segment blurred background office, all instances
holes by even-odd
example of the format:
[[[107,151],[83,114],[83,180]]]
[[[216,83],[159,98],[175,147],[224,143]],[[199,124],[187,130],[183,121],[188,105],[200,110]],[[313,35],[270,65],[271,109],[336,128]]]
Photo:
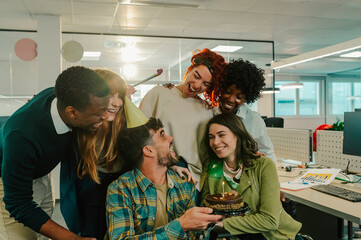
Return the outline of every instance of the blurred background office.
[[[361,0],[255,0],[251,1],[245,0],[15,0],[0,2],[0,116],[3,121],[38,92],[43,89],[54,85],[56,78],[61,71],[73,65],[82,65],[92,68],[107,68],[121,75],[131,85],[156,73],[158,69],[163,69],[163,74],[137,87],[137,92],[133,96],[134,103],[138,104],[147,91],[157,84],[169,82],[176,83],[181,81],[194,50],[208,48],[218,52],[224,56],[226,60],[242,58],[251,61],[261,68],[265,69],[266,87],[262,98],[250,106],[254,110],[259,112],[262,116],[284,118],[284,128],[304,128],[314,130],[323,123],[331,124],[339,120],[343,121],[344,113],[361,107],[360,51],[361,45]]]
[[[49,0],[14,0],[0,2],[0,116],[9,116],[28,99],[43,88],[54,85],[55,77],[64,69],[73,65],[84,65],[92,68],[106,67],[120,74],[131,84],[139,81],[153,74],[161,67],[164,71],[162,75],[145,84],[138,86],[132,101],[138,104],[147,91],[157,83],[180,81],[189,63],[189,59],[195,49],[211,48],[222,54],[226,60],[240,58],[248,59],[266,71],[267,89],[280,91],[263,97],[250,107],[262,115],[270,117],[284,117],[284,127],[315,129],[319,125],[325,123],[331,124],[338,120],[343,120],[343,113],[361,107],[360,55],[342,57],[345,52],[274,70],[270,66],[273,60],[277,61],[356,39],[361,37],[360,12],[361,2],[357,0],[256,0],[252,1],[242,0]]]

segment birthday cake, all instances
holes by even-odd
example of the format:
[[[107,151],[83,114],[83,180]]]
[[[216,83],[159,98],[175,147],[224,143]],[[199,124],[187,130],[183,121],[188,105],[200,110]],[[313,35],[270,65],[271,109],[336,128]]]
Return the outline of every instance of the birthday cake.
[[[244,205],[243,197],[237,193],[225,192],[227,193],[221,194],[215,194],[207,196],[205,200],[205,206],[211,208],[215,210],[236,210],[240,209],[245,206]]]

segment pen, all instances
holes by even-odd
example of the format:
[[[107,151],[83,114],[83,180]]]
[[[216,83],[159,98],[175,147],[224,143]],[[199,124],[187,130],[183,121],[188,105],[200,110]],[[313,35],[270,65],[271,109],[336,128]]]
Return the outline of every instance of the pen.
[[[302,184],[306,185],[310,183],[306,182],[288,182],[288,184]]]

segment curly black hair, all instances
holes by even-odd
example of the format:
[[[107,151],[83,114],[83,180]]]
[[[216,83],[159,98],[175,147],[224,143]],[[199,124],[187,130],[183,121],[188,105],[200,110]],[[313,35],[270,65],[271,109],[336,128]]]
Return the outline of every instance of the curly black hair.
[[[231,60],[226,69],[225,81],[223,84],[223,91],[233,84],[245,94],[246,98],[246,103],[252,103],[257,100],[261,96],[260,92],[266,84],[265,85],[264,70],[259,68],[254,64],[246,60],[240,59],[236,60]]]
[[[81,66],[73,66],[63,71],[58,77],[56,81],[55,88],[55,93],[58,100],[58,106],[64,110],[67,106],[72,106],[80,111],[82,111],[87,108],[90,104],[90,96],[100,97],[98,98],[106,97],[109,93],[110,90],[108,85],[105,80],[92,70],[88,68]]]

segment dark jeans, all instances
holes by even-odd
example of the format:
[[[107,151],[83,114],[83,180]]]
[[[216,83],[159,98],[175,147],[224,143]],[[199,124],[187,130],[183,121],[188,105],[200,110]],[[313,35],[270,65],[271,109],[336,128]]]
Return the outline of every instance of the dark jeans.
[[[93,237],[99,240],[103,240],[107,229],[106,222],[106,211],[105,204],[108,185],[119,177],[121,173],[106,173],[98,172],[100,178],[101,184],[97,184],[92,180],[88,178],[79,179],[76,186],[77,192],[78,206],[80,214],[81,222],[81,236],[86,237]]]

